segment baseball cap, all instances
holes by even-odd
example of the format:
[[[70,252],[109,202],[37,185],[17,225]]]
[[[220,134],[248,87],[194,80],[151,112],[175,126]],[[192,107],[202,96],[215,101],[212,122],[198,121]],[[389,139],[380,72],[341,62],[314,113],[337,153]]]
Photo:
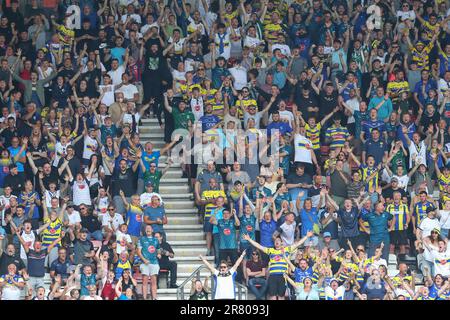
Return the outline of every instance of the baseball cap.
[[[150,182],[147,182],[145,186],[147,187],[151,187],[149,186],[153,187],[154,186],[152,182],[148,181]]]
[[[89,233],[88,229],[86,228],[81,228],[80,233]]]
[[[324,239],[326,237],[331,237],[331,233],[329,232],[324,232],[323,235]]]
[[[398,178],[395,177],[391,179],[391,183],[394,182],[398,182]]]

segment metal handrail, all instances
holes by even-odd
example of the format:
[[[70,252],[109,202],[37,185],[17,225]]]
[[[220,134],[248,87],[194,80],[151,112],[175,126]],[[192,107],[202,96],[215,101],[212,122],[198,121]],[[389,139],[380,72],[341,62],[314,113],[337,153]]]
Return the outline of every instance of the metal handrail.
[[[202,269],[208,268],[204,265],[200,265],[195,271],[193,271],[191,275],[185,279],[181,285],[177,288],[177,300],[185,300],[185,288],[186,284],[190,283],[194,277],[198,280],[200,280],[200,273]],[[238,282],[235,281],[235,284],[238,290],[238,295],[237,293],[238,300],[246,300],[248,296],[248,291],[247,287]],[[214,278],[212,278],[211,281],[211,287],[214,287],[213,280],[214,282]]]
[[[185,286],[186,284],[191,282],[194,277],[196,277],[197,280],[200,280],[200,271],[206,267],[205,265],[201,265],[188,277],[186,279],[177,289],[177,300],[185,300],[184,295]]]

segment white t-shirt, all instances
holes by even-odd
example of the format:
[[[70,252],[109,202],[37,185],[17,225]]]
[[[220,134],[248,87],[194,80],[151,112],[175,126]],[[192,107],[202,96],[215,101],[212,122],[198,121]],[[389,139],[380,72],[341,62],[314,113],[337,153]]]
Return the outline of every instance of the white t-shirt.
[[[121,214],[115,213],[113,217],[112,218],[110,214],[105,214],[102,219],[102,226],[105,226],[111,229],[117,230],[120,225],[124,223],[124,220]]]
[[[51,207],[51,199],[55,197],[59,199],[60,197],[60,190],[56,190],[55,192],[48,191],[50,190],[45,190],[46,198],[46,202],[45,204],[48,208]]]
[[[29,248],[34,248],[33,247],[36,237],[35,233],[32,231],[28,234],[24,232],[26,231],[22,231],[21,236]],[[27,260],[27,255],[24,248],[22,244],[21,243],[20,250],[20,258],[24,260]]]
[[[126,84],[128,85],[123,85],[115,91],[118,92],[122,92],[124,96],[125,99],[129,100],[133,100],[134,98],[134,94],[138,94],[138,90],[136,86],[132,84]]]
[[[434,250],[431,252],[432,258],[433,256],[434,268],[434,276],[438,274],[440,274],[446,277],[450,276],[450,252],[447,248],[447,251],[443,252],[441,252]]]
[[[188,17],[188,19],[190,23],[188,26],[188,30],[189,29],[195,30],[200,29],[201,36],[206,35],[205,28],[202,22],[198,23],[198,24],[190,17]]]
[[[17,286],[8,283],[3,286],[1,300],[20,300],[21,290]],[[21,276],[16,282],[23,283],[24,281]],[[2,283],[7,280],[0,278],[0,283]]]
[[[15,197],[17,200],[17,197],[13,195],[11,195],[8,197],[5,196],[5,195],[1,195],[3,196],[0,196],[0,204],[3,208],[2,213],[1,211],[2,226],[6,226],[6,222],[4,216],[5,212],[10,206],[10,201],[11,197]]]
[[[234,283],[236,275],[237,274],[235,270],[231,268],[230,270],[230,274],[227,276],[221,276],[220,277],[218,269],[214,272],[214,276],[216,283],[216,288],[213,300],[230,299],[235,299],[235,287]]]
[[[295,238],[295,234],[296,222],[291,223],[293,224],[287,224],[285,221],[279,228],[282,230],[281,237],[282,240],[286,247],[287,246],[291,246],[294,242]]]
[[[236,90],[240,90],[244,87],[247,86],[247,71],[244,67],[240,66],[228,69],[234,79],[234,84],[233,82],[234,87]]]
[[[196,123],[204,114],[204,105],[203,98],[201,97],[197,98],[199,99],[193,98],[190,101],[190,103],[191,109],[194,116]]]
[[[72,189],[73,193],[73,201],[74,205],[78,206],[84,203],[84,204],[89,206],[92,204],[90,195],[90,191],[88,183],[87,183],[84,179],[82,183],[78,183],[77,181],[74,181]]]
[[[171,36],[168,41],[169,45],[170,44],[174,43],[174,49],[175,53],[179,53],[182,52],[184,43],[185,43],[186,39],[187,38],[180,38],[178,41],[174,42],[174,40]]]
[[[260,38],[254,37],[250,37],[252,36],[247,35],[244,40],[244,46],[246,46],[250,48],[254,48],[258,46],[265,41],[258,39]]]
[[[415,12],[413,10],[407,11],[399,11],[401,10],[397,11],[397,17],[400,18],[401,21],[405,21],[403,20],[408,19],[412,20],[413,23],[413,25],[416,18]]]
[[[410,177],[409,179],[408,175],[399,176],[397,175],[393,175],[391,179],[394,178],[396,178],[398,181],[398,186],[399,188],[403,188],[406,192],[407,191],[407,187],[409,182]]]
[[[420,163],[425,165],[426,166],[427,166],[426,159],[426,146],[424,142],[425,141],[420,141],[418,148],[412,140],[408,148],[409,150],[410,156],[409,165],[411,168],[414,167],[413,162],[413,156],[416,155],[416,163]]]
[[[421,222],[419,226],[419,229],[422,230],[423,237],[427,237],[431,235],[431,231],[434,229],[436,229],[440,230],[441,228],[440,224],[438,220],[439,219],[431,219],[427,217],[425,217]]]
[[[360,111],[359,102],[357,98],[352,98],[354,99],[350,99],[345,102],[353,111],[353,112],[358,111]],[[355,123],[355,119],[353,115],[351,115],[348,119],[347,123],[349,124],[351,123]]]
[[[283,121],[288,121],[289,124],[291,128],[293,128],[294,120],[294,116],[292,112],[287,110],[279,110],[280,120]],[[269,123],[273,122],[272,121],[272,113],[269,118]]]
[[[300,135],[301,134],[296,134],[294,138],[295,156],[295,162],[311,163],[312,165],[312,158],[310,150],[311,150],[312,146],[312,145],[311,141],[304,136]]]
[[[442,99],[444,98],[443,93],[446,91],[450,90],[450,82],[445,81],[445,79],[441,78],[440,78],[439,82],[438,86],[439,85],[438,92],[439,90],[439,98]],[[442,61],[441,63],[443,63]]]
[[[288,45],[284,44],[274,44],[272,47],[272,52],[276,49],[280,49],[281,53],[285,56],[291,56],[291,51]]]
[[[101,222],[104,215],[108,213],[107,210],[107,208],[109,204],[109,198],[106,196],[99,199],[97,208],[96,209],[98,213],[100,223]]]
[[[149,29],[153,27],[157,27],[159,32],[159,25],[155,22],[151,24],[146,24],[141,27],[140,32],[143,35],[145,35]]]
[[[95,154],[98,148],[98,144],[97,140],[92,138],[88,135],[87,134],[84,138],[84,144],[83,155],[83,159],[89,160],[93,154]]]
[[[121,254],[123,251],[127,251],[127,243],[133,243],[129,234],[125,234],[118,230],[116,233],[116,239],[117,245],[116,250],[117,254]]]
[[[65,145],[62,145],[61,142],[58,141],[55,145],[55,155],[53,163],[54,168],[55,167],[57,167],[59,162],[60,158],[65,156],[66,154],[66,148],[71,144],[70,142]]]
[[[344,300],[345,288],[344,286],[339,286],[336,291],[334,290],[329,286],[328,285],[325,289],[325,299],[328,300]]]
[[[133,118],[133,114],[129,113],[125,113],[123,117],[123,124],[127,123],[130,124],[131,128],[134,129],[132,128]],[[139,113],[135,113],[134,115],[136,123],[136,133],[139,133],[139,125],[140,115]]]
[[[100,92],[104,92],[102,91],[105,90],[105,92],[101,102],[102,103],[109,107],[110,105],[114,103],[114,93],[115,95],[114,85],[101,85],[99,86]]]
[[[51,67],[48,67],[47,70],[43,71],[44,70],[40,67],[38,67],[39,80],[43,80],[47,78],[52,74],[53,70]],[[44,84],[44,87],[49,87],[49,85],[51,84],[48,83]]]
[[[440,216],[440,220],[439,218],[440,225],[442,229],[450,229],[450,211],[446,210],[439,210]]]
[[[107,74],[111,77],[113,86],[114,85],[117,85],[121,83],[122,81],[122,76],[124,72],[125,74],[125,69],[123,65],[119,65],[117,69],[115,70],[110,70]]]
[[[136,23],[141,24],[141,19],[140,15],[136,14],[124,14],[123,16],[122,14],[121,20],[124,24],[125,23],[128,17],[129,16],[132,21],[133,19]]]
[[[79,212],[75,210],[73,210],[72,213],[69,214],[68,210],[67,213],[67,218],[69,222],[69,225],[76,225],[77,223],[81,223],[81,218]]]

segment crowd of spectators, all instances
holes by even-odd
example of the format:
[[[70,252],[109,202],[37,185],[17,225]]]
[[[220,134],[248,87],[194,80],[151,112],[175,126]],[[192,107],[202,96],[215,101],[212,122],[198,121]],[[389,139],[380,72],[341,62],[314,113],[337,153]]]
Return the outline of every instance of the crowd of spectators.
[[[449,0],[356,0],[41,0],[2,0],[0,22],[0,207],[0,284],[2,300],[32,299],[99,300],[157,299],[158,277],[161,269],[169,270],[170,288],[177,288],[177,265],[163,225],[169,224],[159,187],[171,165],[180,165],[189,183],[206,240],[205,255],[199,256],[213,274],[213,290],[199,279],[192,282],[191,300],[234,298],[233,280],[245,284],[257,299],[340,300],[446,300],[450,298],[450,252],[447,245],[450,228],[450,7]],[[152,133],[163,133],[165,146],[158,148],[140,133],[145,118],[155,118],[159,125]],[[160,157],[167,156],[165,165],[160,167]],[[52,280],[49,288],[45,285],[46,277]],[[392,261],[398,271],[392,275]]]

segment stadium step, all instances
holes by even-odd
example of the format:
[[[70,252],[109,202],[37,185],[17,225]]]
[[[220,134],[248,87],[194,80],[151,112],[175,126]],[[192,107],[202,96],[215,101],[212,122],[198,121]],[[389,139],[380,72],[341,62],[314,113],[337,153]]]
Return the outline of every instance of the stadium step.
[[[195,201],[190,200],[186,200],[168,199],[168,198],[166,194],[162,194],[163,199],[164,201],[165,209],[191,209],[189,210],[195,209],[194,202]]]
[[[194,198],[189,186],[189,180],[186,178],[182,178],[182,171],[179,163],[173,163],[165,175],[160,182],[160,193],[163,199],[166,212],[169,220],[168,224],[164,226],[168,243],[172,246],[175,256],[173,260],[178,263],[177,282],[178,286],[194,272],[202,263],[198,257],[199,254],[205,255],[207,250],[206,245],[205,235],[203,231],[203,225],[199,222],[196,208],[193,200]],[[142,119],[142,126],[139,127],[141,144],[143,145],[148,141],[152,142],[154,149],[158,150],[165,146],[164,137],[164,132],[160,127],[157,119],[153,118]],[[163,300],[176,300],[176,289],[167,289],[159,287],[158,292],[158,299]],[[159,161],[159,168],[162,169],[166,167],[167,155],[162,155]],[[208,271],[204,270],[201,274],[203,282],[205,276],[210,275]],[[191,283],[187,283],[185,292],[189,293],[190,289]],[[214,257],[206,257],[212,264]],[[166,282],[162,279],[160,279],[160,286]]]

